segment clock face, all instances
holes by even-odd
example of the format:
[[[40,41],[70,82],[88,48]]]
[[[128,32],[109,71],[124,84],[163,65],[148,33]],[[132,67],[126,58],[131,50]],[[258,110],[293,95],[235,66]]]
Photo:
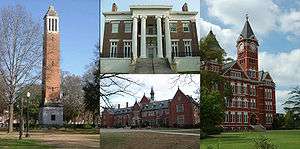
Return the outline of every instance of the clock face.
[[[239,52],[243,52],[244,50],[244,43],[240,43],[239,46],[238,50],[239,48]]]
[[[250,45],[250,49],[253,53],[254,52],[256,51],[256,47],[255,43],[251,43]]]

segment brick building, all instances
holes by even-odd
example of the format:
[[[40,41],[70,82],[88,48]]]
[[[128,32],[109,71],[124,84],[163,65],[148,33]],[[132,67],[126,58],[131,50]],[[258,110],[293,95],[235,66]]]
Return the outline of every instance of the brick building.
[[[42,81],[42,99],[40,111],[40,123],[48,125],[51,124],[56,124],[63,125],[63,108],[60,102],[61,86],[60,62],[60,42],[59,21],[59,17],[53,6],[50,6],[47,12],[44,17],[44,33],[43,40],[44,38],[43,47],[43,67],[42,72],[43,70]]]
[[[194,126],[200,122],[199,115],[199,110],[198,103],[193,98],[189,96],[184,94],[179,88],[172,99],[166,100],[162,100],[158,101],[154,99],[154,92],[152,88],[150,93],[151,97],[147,97],[144,95],[139,102],[136,101],[134,105],[129,107],[127,102],[125,108],[120,108],[119,103],[117,108],[105,108],[102,112],[102,127],[119,127],[132,126],[139,127],[146,126],[159,127],[163,127],[167,126],[169,127],[173,127]]]
[[[202,69],[215,72],[221,74],[231,85],[232,89],[233,97],[229,99],[225,99],[225,103],[226,107],[225,116],[223,126],[225,129],[232,130],[251,129],[255,125],[260,125],[268,129],[272,129],[272,121],[275,116],[276,112],[275,91],[275,84],[270,74],[262,70],[258,71],[258,49],[259,43],[255,36],[251,27],[247,15],[245,24],[241,33],[236,43],[237,51],[237,60],[232,61],[224,64],[214,61],[202,62],[201,70]],[[211,30],[207,36],[208,36],[217,42],[216,38]],[[212,48],[222,49],[219,45]]]
[[[182,11],[172,11],[172,6],[168,5],[130,5],[130,11],[118,11],[116,4],[114,2],[111,12],[104,12],[103,14],[105,18],[101,56],[101,72],[106,73],[161,73],[184,72],[200,72],[200,63],[198,39],[196,25],[196,16],[199,12],[189,11],[186,3],[182,8]],[[156,64],[162,67],[155,72],[149,72],[154,64]],[[142,69],[139,65],[140,65],[147,69]]]

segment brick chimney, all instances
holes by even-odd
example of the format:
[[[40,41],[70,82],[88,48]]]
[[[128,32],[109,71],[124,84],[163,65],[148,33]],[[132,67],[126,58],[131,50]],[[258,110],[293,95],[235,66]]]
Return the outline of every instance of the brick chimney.
[[[112,11],[115,12],[116,12],[118,8],[117,7],[117,6],[114,2],[112,6]]]
[[[182,11],[188,11],[188,8],[187,3],[185,3],[182,8]]]
[[[120,104],[118,104],[118,109],[120,109]]]
[[[128,102],[126,102],[126,108],[128,108]]]

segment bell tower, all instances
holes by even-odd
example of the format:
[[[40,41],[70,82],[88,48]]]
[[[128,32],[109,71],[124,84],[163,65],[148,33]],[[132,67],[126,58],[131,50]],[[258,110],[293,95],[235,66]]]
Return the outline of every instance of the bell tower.
[[[237,46],[237,60],[249,77],[256,80],[258,79],[258,47],[259,45],[257,40],[254,34],[249,22],[249,18],[247,14],[246,15],[246,21],[244,25],[243,29],[237,41],[236,48]]]
[[[53,124],[58,125],[63,124],[63,108],[60,100],[61,90],[60,86],[61,84],[60,61],[60,46],[59,23],[59,17],[53,6],[49,6],[48,10],[44,17],[44,25],[43,48],[43,65],[42,88],[43,86],[42,93],[42,97],[40,119],[41,123],[46,125]]]

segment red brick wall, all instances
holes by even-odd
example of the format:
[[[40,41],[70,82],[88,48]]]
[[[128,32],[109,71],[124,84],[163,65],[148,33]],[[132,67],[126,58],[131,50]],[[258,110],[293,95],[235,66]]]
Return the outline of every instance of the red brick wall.
[[[43,99],[45,99],[44,103],[45,102],[55,102],[60,99],[60,86],[61,82],[60,69],[60,37],[58,33],[46,33],[44,36],[44,44],[43,71],[43,78],[42,82],[43,86]]]

